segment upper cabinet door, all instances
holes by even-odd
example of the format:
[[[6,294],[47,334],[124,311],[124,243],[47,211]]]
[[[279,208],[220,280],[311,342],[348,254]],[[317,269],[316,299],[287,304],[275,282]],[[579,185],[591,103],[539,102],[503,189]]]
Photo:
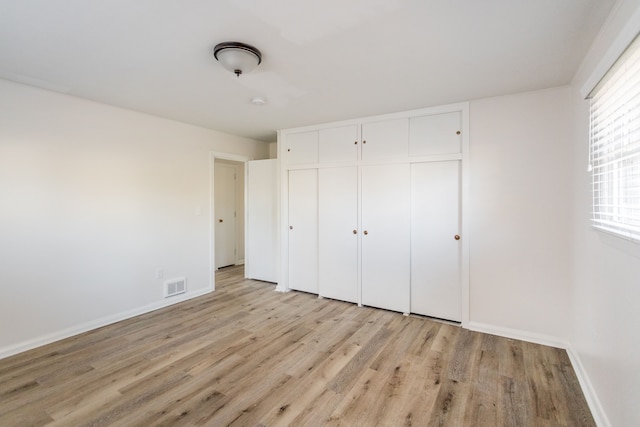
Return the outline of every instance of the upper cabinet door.
[[[286,145],[287,149],[286,153],[286,160],[289,165],[313,164],[318,163],[318,131],[310,131],[286,135]]]
[[[358,125],[349,125],[334,128],[322,129],[319,132],[319,161],[323,163],[338,162],[355,162],[358,158],[358,149],[359,145],[358,136]]]
[[[409,121],[409,152],[410,156],[422,156],[452,154],[457,154],[461,152],[461,112],[452,112],[411,118]]]
[[[405,118],[395,119],[362,124],[362,160],[367,161],[371,160],[390,159],[404,159],[408,157],[408,149],[409,119]]]

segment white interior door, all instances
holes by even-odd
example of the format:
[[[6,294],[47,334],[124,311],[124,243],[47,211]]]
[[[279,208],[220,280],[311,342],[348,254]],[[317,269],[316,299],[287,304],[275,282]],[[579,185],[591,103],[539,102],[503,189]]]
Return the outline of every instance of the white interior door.
[[[277,258],[277,160],[274,159],[247,161],[247,238],[245,268],[245,277],[272,282],[277,282],[277,271],[278,267]]]
[[[214,182],[215,232],[215,260],[216,268],[232,265],[236,264],[236,166],[229,164],[216,162],[214,166]]]
[[[444,161],[442,162],[414,163],[411,169],[412,180],[411,287],[411,312],[461,322],[461,258],[460,227],[460,161]]]
[[[362,167],[362,249],[362,304],[408,313],[410,306],[410,164],[396,164],[394,165],[379,165]]]
[[[358,276],[358,206],[357,202],[358,184],[357,167],[324,168],[319,170],[319,295],[344,301],[357,302]]]
[[[307,170],[292,170],[288,172],[289,193],[288,191],[289,203],[288,209],[289,221],[288,287],[292,289],[314,293],[318,293],[318,174],[316,168]]]

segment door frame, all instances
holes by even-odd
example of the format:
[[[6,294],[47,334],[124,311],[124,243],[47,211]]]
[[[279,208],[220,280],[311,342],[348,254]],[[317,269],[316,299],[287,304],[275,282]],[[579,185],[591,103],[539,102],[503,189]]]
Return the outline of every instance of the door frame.
[[[245,234],[244,236],[246,249],[246,217],[247,213],[246,204],[247,182],[246,175],[247,171],[246,162],[254,159],[253,157],[212,151],[211,151],[209,153],[209,193],[210,197],[209,204],[209,261],[210,287],[213,292],[215,289],[215,275],[216,271],[215,254],[215,196],[214,192],[215,166],[215,159],[228,160],[243,163],[244,167],[244,173],[245,177],[244,182],[243,195],[245,207],[244,212]]]

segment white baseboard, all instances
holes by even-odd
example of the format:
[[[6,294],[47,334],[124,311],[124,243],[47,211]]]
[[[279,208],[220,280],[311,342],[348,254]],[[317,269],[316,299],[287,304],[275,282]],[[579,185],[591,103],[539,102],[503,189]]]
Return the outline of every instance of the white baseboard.
[[[597,426],[602,427],[611,427],[611,424],[591,383],[579,355],[571,345],[567,349],[567,353],[577,377],[586,400]]]
[[[12,345],[0,348],[0,359],[1,359],[73,336],[114,323],[163,308],[178,303],[206,294],[212,291],[211,287],[187,293],[178,297],[169,298],[127,311],[107,316],[65,329],[41,336]]]
[[[503,337],[525,341],[548,346],[565,349],[568,347],[568,343],[556,337],[547,335],[514,329],[507,328],[470,321],[467,328],[473,331],[486,333]]]

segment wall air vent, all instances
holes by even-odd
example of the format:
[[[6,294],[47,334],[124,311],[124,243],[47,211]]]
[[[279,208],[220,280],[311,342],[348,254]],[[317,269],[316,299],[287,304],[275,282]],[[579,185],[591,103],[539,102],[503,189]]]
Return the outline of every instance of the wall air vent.
[[[165,298],[185,293],[186,291],[186,277],[182,277],[180,278],[175,278],[164,282]]]

